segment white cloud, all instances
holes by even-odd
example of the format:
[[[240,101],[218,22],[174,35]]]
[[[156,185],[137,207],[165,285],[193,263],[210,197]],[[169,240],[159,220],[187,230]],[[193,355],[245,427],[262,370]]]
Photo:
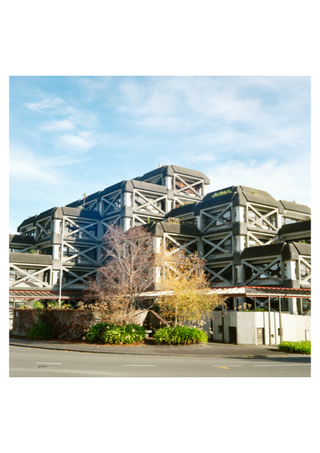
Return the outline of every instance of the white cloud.
[[[258,162],[254,160],[239,161],[232,159],[225,162],[217,164],[213,167],[207,168],[204,172],[210,179],[211,183],[206,192],[222,189],[234,185],[241,185],[267,191],[277,200],[284,199],[291,201],[295,201],[300,204],[305,204],[311,207],[311,178],[310,161],[307,159],[296,160],[286,163],[280,162],[274,159]]]
[[[52,108],[60,107],[65,102],[60,98],[56,98],[52,99],[45,99],[36,103],[28,103],[24,104],[28,107],[29,110],[36,111],[41,111],[45,109]]]
[[[88,131],[83,131],[76,135],[64,135],[60,136],[60,142],[71,151],[76,151],[83,152],[87,151],[92,148],[96,144],[95,140],[90,136],[92,136],[92,132]]]
[[[209,141],[227,144],[231,148],[244,150],[248,153],[258,149],[271,150],[278,146],[284,147],[299,146],[307,141],[305,124],[309,121],[309,101],[308,94],[309,86],[307,78],[263,77],[210,77],[157,77],[142,79],[123,79],[119,86],[120,98],[118,104],[119,111],[124,115],[124,119],[132,122],[135,126],[150,130],[156,129],[173,130],[177,133],[186,131],[194,134],[191,140]]]
[[[48,131],[49,132],[54,131],[58,131],[69,130],[74,128],[74,124],[70,120],[66,119],[67,120],[51,120],[53,121],[43,123],[39,128],[44,131]]]
[[[67,156],[47,157],[44,155],[39,159],[39,155],[25,148],[13,145],[10,148],[9,172],[11,182],[16,185],[27,182],[27,183],[40,185],[44,184],[47,186],[61,186],[61,184],[65,184],[66,179],[63,170],[63,166],[73,165],[89,159],[71,159]],[[56,167],[60,167],[59,171],[52,171]]]
[[[23,182],[35,182],[38,184],[47,184],[56,185],[60,183],[59,176],[50,169],[46,160],[40,159],[31,152],[24,150],[17,150],[11,147],[9,168],[10,170],[10,178],[11,182],[20,184]]]

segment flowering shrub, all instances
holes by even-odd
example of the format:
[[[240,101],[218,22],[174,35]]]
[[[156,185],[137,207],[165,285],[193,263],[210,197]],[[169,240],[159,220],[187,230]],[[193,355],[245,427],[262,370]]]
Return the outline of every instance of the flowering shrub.
[[[173,327],[165,327],[157,330],[154,336],[155,341],[160,344],[162,343],[169,344],[190,344],[207,343],[208,339],[207,334],[203,331],[199,329],[186,326],[175,326]]]
[[[120,326],[112,324],[106,323],[99,323],[92,326],[85,336],[87,342],[93,343],[102,342],[106,344],[131,344],[145,340],[145,329],[138,325],[132,324],[122,325]]]

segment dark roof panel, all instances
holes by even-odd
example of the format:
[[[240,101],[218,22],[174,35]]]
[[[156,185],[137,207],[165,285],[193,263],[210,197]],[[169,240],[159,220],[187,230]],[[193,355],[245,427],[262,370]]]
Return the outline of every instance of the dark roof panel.
[[[155,176],[164,172],[164,170],[169,166],[164,165],[151,171],[144,174],[144,175],[133,178],[135,180],[143,180],[151,178],[154,176]]]
[[[73,216],[91,219],[101,219],[101,216],[99,212],[90,210],[77,208],[69,207],[62,207],[62,213],[65,215],[69,216]]]
[[[35,241],[34,237],[30,236],[25,236],[17,234],[9,234],[9,243],[11,244],[15,243],[16,244],[35,245]]]
[[[280,255],[287,244],[284,242],[280,243],[272,244],[261,246],[247,247],[242,251],[241,256],[242,259],[255,258],[259,259],[258,258],[267,256]]]
[[[156,192],[161,194],[165,194],[167,193],[167,189],[163,186],[142,181],[134,180],[130,181],[132,182],[133,188],[144,190],[152,192]]]
[[[293,233],[298,232],[310,232],[311,230],[311,221],[309,218],[309,220],[283,225],[280,229],[278,233],[281,237],[281,235]]]
[[[193,212],[195,208],[198,203],[189,203],[187,204],[173,209],[167,213],[165,217],[167,218],[172,217],[177,217],[182,215],[185,214],[193,213]]]
[[[52,264],[52,256],[50,255],[25,253],[16,253],[10,252],[9,255],[9,262],[11,263],[32,264],[39,264],[43,265],[47,264],[48,265]]]
[[[155,222],[144,227],[150,232],[155,234],[162,235],[163,233],[164,232],[185,235],[199,236],[200,232],[197,227],[189,225],[181,224],[173,224],[166,222]]]

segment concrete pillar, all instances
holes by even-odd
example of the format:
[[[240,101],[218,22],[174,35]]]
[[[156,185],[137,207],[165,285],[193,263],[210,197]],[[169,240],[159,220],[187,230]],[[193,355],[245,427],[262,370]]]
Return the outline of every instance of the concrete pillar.
[[[296,280],[296,268],[297,262],[293,260],[287,260],[289,261],[284,261],[285,277],[286,280]]]
[[[131,207],[132,207],[133,203],[132,205],[132,200],[133,194],[129,192],[124,192],[123,194],[124,206]]]
[[[167,190],[172,190],[173,188],[173,177],[171,176],[166,176],[165,179],[165,186]]]
[[[132,219],[129,217],[124,217],[123,220],[123,225],[124,231],[126,231],[130,229],[132,225]]]
[[[55,244],[53,245],[52,246],[52,259],[60,259],[60,252],[59,254],[60,250],[60,245]]]
[[[52,279],[51,284],[53,287],[56,283],[57,285],[59,275],[59,271],[52,271]]]
[[[202,220],[201,215],[200,215],[196,217],[197,221],[197,227],[199,230],[200,232],[202,228]]]
[[[57,219],[53,219],[53,233],[57,233],[57,234],[61,233],[61,220]]]
[[[237,284],[238,282],[238,284],[242,283],[243,279],[242,278],[242,266],[240,265],[236,265],[235,268],[235,274],[236,272],[235,278]]]
[[[235,220],[233,221],[238,222],[245,222],[245,207],[241,206],[236,206],[234,209]]]
[[[244,250],[245,246],[245,240],[246,236],[244,235],[236,235],[235,238],[235,250],[236,252],[240,252]]]
[[[288,306],[290,314],[298,315],[297,302],[297,298],[288,298]]]

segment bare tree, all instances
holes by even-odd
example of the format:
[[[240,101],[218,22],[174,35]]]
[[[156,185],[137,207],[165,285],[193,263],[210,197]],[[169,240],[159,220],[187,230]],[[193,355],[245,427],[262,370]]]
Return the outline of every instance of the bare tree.
[[[138,308],[137,299],[142,293],[153,288],[154,278],[154,256],[153,237],[142,227],[138,227],[132,228],[125,232],[118,227],[110,227],[104,239],[104,243],[107,250],[106,257],[106,264],[98,269],[96,279],[90,281],[86,289],[85,306],[108,313],[109,317],[113,322],[122,323],[131,322],[135,313],[135,309]]]

